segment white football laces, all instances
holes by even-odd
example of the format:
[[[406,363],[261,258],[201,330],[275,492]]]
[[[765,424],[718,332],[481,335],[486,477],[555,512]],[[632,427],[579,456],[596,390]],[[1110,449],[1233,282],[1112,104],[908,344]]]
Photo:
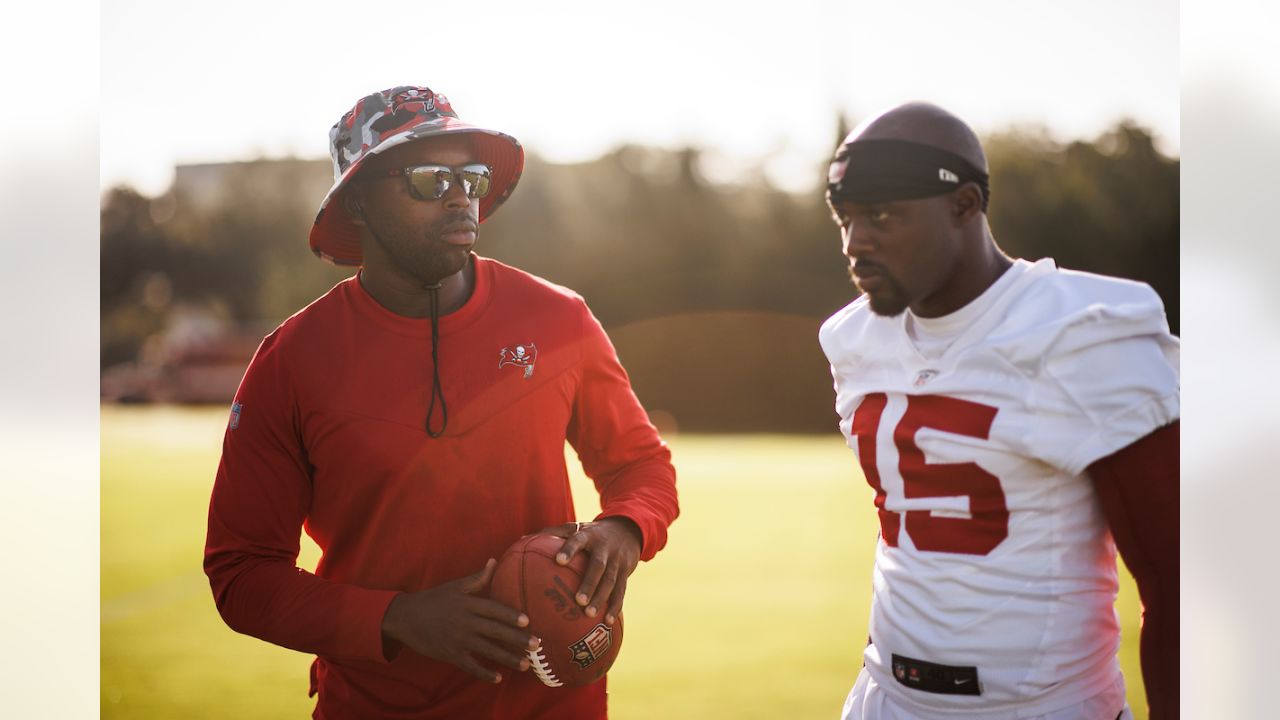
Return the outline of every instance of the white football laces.
[[[531,668],[543,684],[550,687],[559,687],[563,684],[555,675],[546,658],[541,645],[537,650],[527,650],[526,654],[531,663]]]

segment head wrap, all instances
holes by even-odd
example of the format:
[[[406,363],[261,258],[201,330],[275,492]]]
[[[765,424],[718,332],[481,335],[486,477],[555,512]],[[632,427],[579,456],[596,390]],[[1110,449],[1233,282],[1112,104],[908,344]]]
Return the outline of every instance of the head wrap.
[[[829,202],[848,201],[860,204],[868,204],[925,198],[948,193],[968,182],[974,182],[980,187],[983,199],[982,211],[986,212],[990,194],[988,175],[957,154],[929,145],[904,140],[875,139],[852,141],[841,146],[829,168],[827,197]]]

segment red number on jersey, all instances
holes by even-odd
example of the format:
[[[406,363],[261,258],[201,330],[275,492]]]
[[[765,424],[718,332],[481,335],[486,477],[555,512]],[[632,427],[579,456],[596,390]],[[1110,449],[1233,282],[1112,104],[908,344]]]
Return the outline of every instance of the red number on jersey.
[[[900,456],[899,466],[905,498],[968,496],[970,518],[938,517],[925,510],[907,511],[905,524],[913,542],[919,550],[980,555],[986,555],[1007,537],[1009,514],[998,478],[973,463],[927,464],[915,438],[920,429],[927,428],[986,440],[997,412],[996,408],[951,397],[928,395],[907,397],[907,409],[892,433]],[[885,393],[868,394],[855,413],[852,432],[857,435],[860,461],[869,483],[876,492],[875,502],[880,516],[882,537],[890,547],[898,546],[900,514],[885,509],[886,492],[883,488],[876,462],[875,443],[879,422],[887,401]]]
[[[874,393],[868,395],[856,410],[851,431],[858,437],[858,452],[865,477],[876,493],[874,503],[877,508],[881,526],[881,538],[891,547],[897,547],[900,522],[900,516],[896,513],[885,509],[886,493],[882,487],[876,462],[876,436],[882,414],[887,401],[886,395],[882,393]]]

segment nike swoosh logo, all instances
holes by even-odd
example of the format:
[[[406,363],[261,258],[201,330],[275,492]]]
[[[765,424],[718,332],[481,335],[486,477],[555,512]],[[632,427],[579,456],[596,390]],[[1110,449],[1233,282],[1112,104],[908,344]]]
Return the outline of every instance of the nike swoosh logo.
[[[967,683],[971,681],[971,679],[955,679],[954,682],[957,685],[959,685]]]

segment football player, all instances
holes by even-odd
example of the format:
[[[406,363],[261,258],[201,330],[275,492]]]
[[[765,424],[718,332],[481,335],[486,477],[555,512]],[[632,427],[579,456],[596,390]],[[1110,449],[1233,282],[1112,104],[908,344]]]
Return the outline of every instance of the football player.
[[[1116,548],[1136,579],[1144,608],[1140,655],[1152,719],[1178,716],[1178,558],[1179,340],[1170,334],[1162,302],[1146,284],[1058,268],[1052,259],[1012,259],[998,248],[987,221],[989,189],[986,158],[978,138],[964,122],[937,106],[914,102],[883,112],[849,133],[830,166],[828,198],[860,297],[823,323],[819,339],[833,370],[840,427],[873,489],[880,524],[865,664],[845,702],[843,718],[888,720],[978,718],[1106,719],[1130,717],[1118,661]]]

